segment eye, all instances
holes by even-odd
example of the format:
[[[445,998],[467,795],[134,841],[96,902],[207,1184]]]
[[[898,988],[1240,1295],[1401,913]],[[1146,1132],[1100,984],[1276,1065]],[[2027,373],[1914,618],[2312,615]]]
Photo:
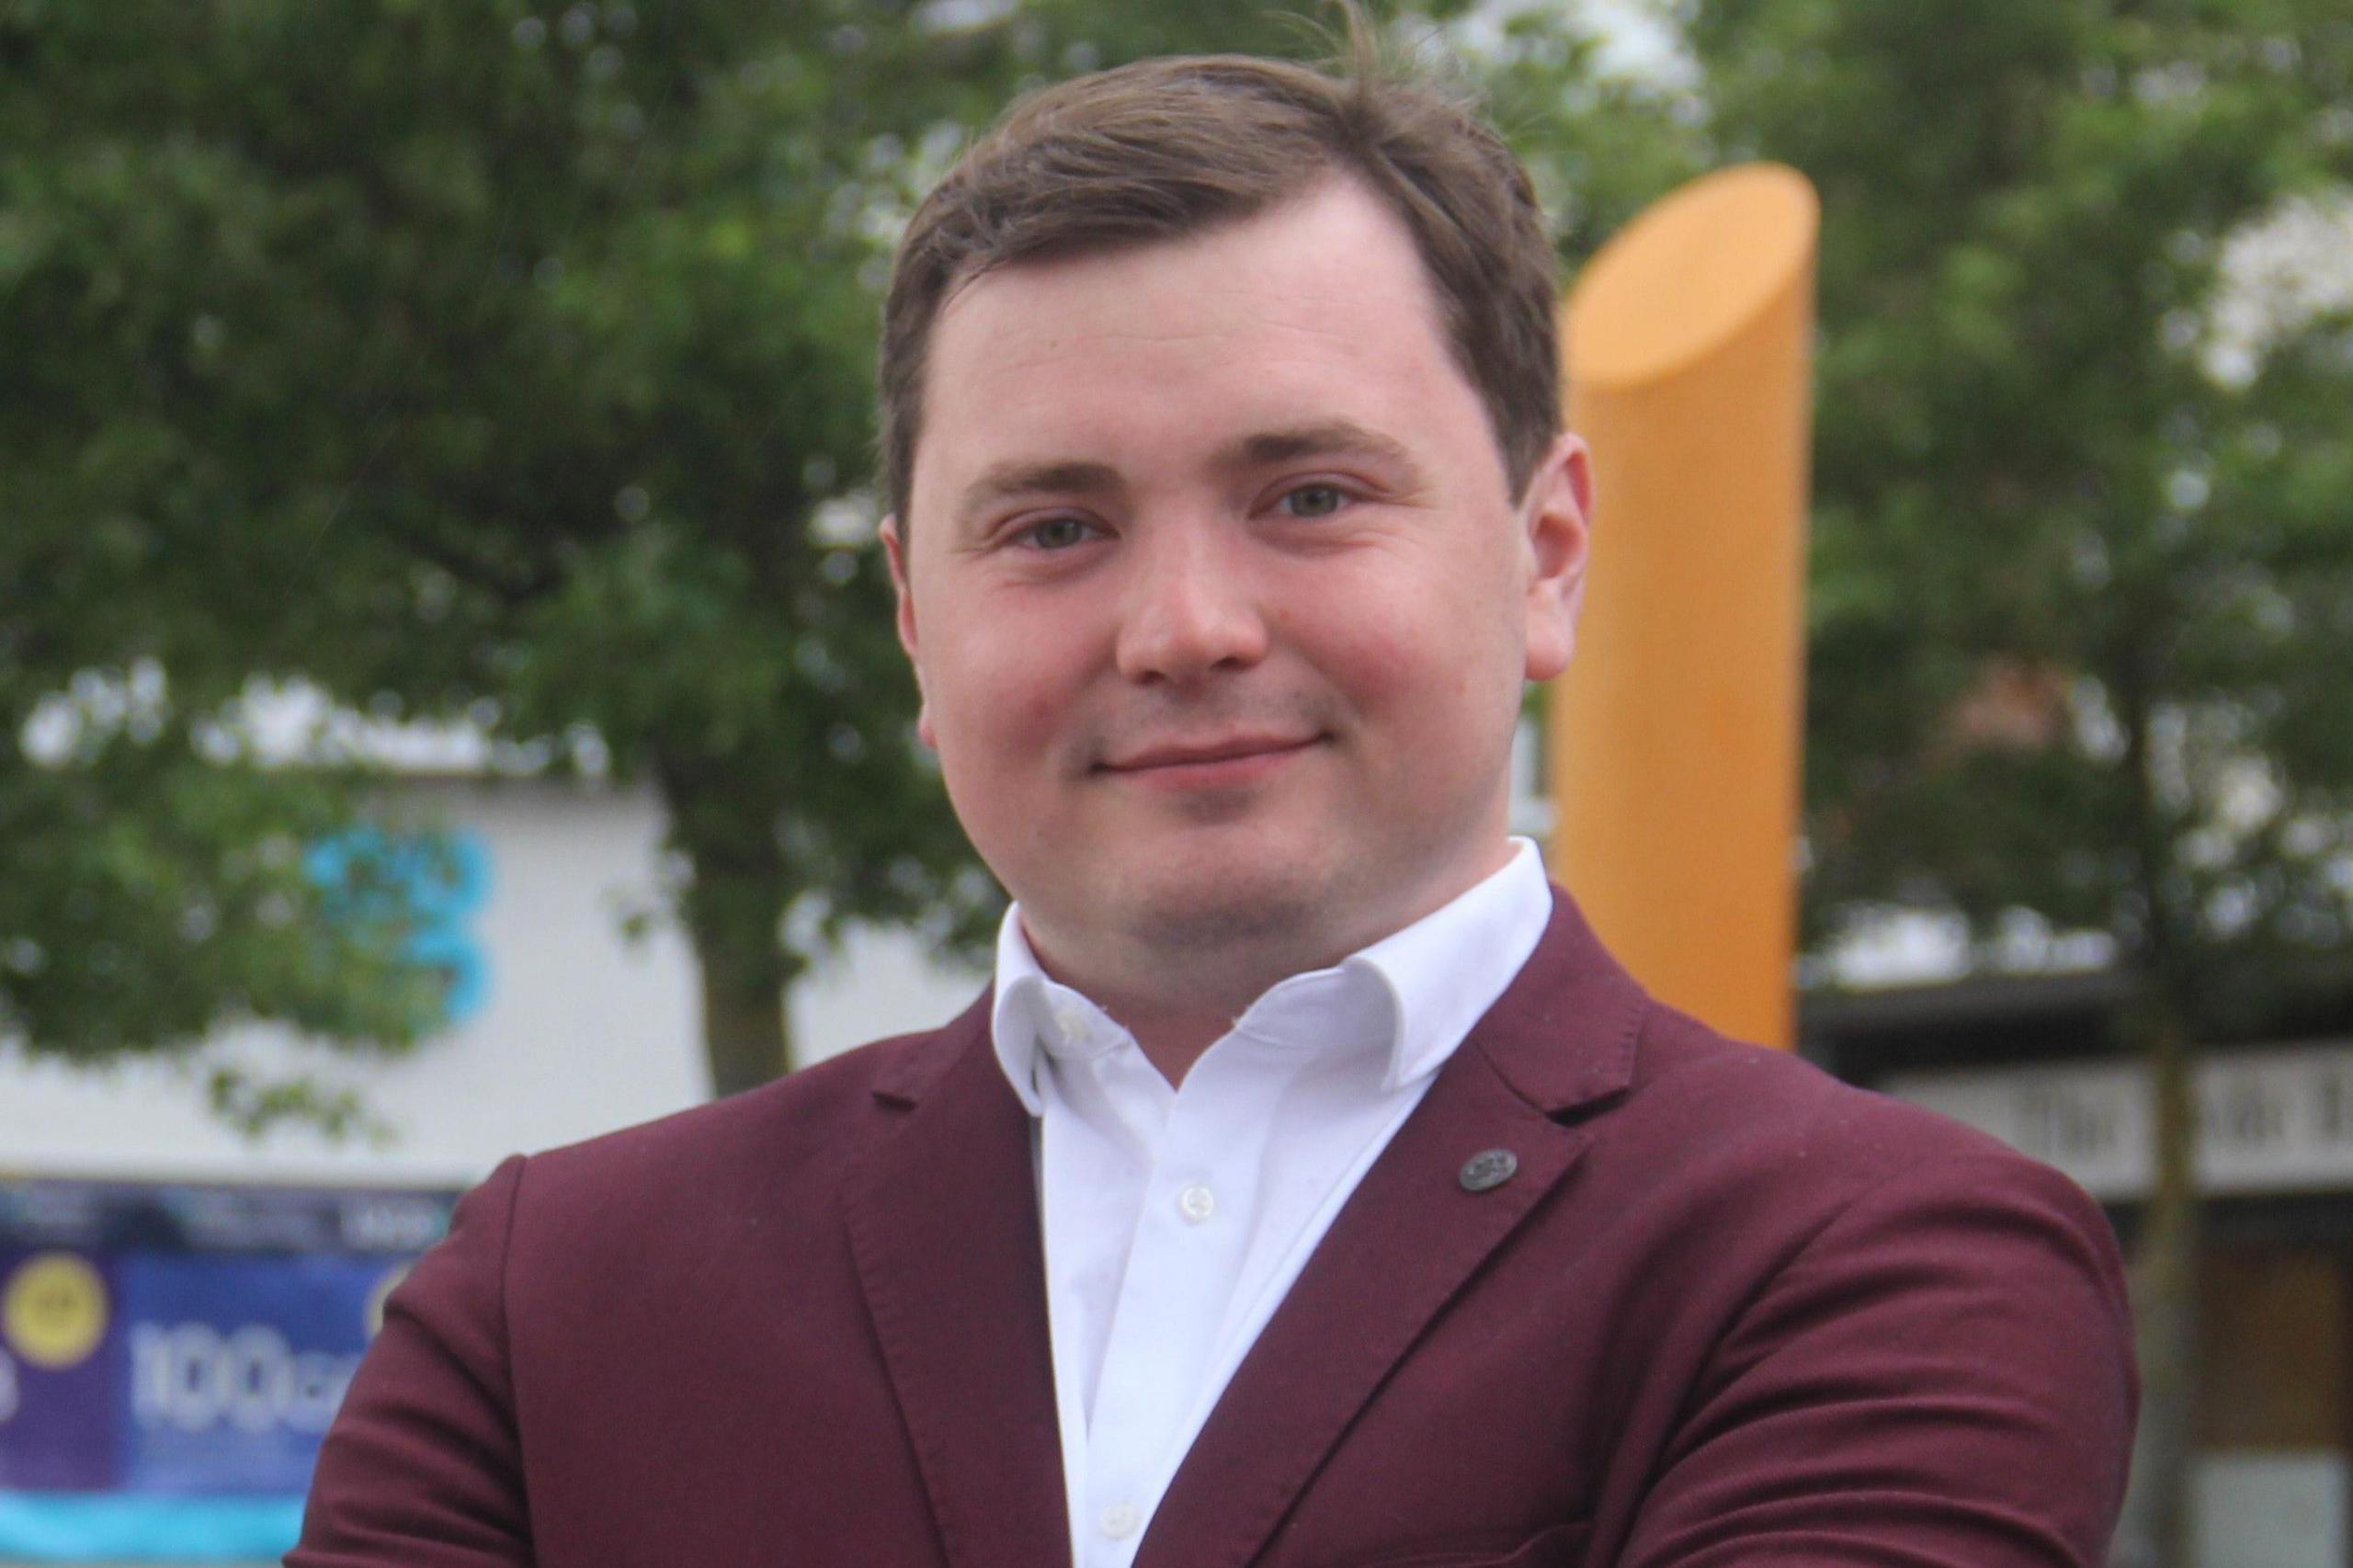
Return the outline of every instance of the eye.
[[[1063,516],[1045,518],[1020,530],[1017,539],[1028,548],[1050,551],[1065,550],[1084,542],[1092,531],[1092,526],[1077,517]]]
[[[1326,483],[1313,483],[1299,486],[1284,493],[1278,500],[1278,508],[1295,517],[1314,518],[1331,516],[1343,507],[1350,498],[1339,487]]]

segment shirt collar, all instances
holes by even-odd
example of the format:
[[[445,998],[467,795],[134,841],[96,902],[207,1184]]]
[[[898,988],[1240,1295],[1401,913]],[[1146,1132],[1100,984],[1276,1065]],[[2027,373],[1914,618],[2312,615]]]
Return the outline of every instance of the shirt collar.
[[[1551,919],[1552,894],[1533,841],[1518,837],[1506,865],[1438,910],[1326,969],[1288,977],[1263,994],[1235,1023],[1233,1031],[1277,1048],[1320,1051],[1352,1043],[1386,1051],[1383,1088],[1393,1091],[1438,1070],[1523,966]],[[1132,1043],[1128,1031],[1083,994],[1047,976],[1025,937],[1017,903],[1006,911],[998,932],[992,1023],[995,1051],[1007,1080],[1032,1117],[1042,1113],[1045,1057],[1092,1057]]]

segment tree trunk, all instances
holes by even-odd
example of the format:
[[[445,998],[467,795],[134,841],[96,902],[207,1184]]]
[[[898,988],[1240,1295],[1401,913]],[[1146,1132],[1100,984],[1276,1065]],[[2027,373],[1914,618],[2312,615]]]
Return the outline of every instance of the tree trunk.
[[[779,1077],[791,1067],[784,994],[806,962],[784,945],[783,919],[801,890],[776,833],[781,807],[745,800],[740,780],[721,777],[708,789],[699,787],[693,770],[672,766],[658,769],[670,813],[672,845],[685,855],[692,879],[680,893],[680,915],[695,949],[700,977],[703,1038],[714,1096],[730,1096]]]
[[[2134,1457],[2133,1507],[2129,1525],[2153,1568],[2192,1568],[2196,1523],[2191,1484],[2199,1405],[2198,1301],[2200,1203],[2193,1164],[2197,1134],[2193,1049],[2188,1028],[2177,1007],[2160,1004],[2147,1022],[2143,1053],[2151,1071],[2154,1119],[2154,1177],[2136,1243],[2132,1279],[2143,1403]]]
[[[762,972],[759,966],[733,964],[725,955],[726,939],[697,930],[694,934],[700,981],[703,1040],[714,1097],[723,1097],[763,1084],[790,1070],[792,1063],[784,1005],[784,980],[780,972]]]
[[[2168,876],[2181,821],[2166,801],[2154,739],[2163,683],[2157,668],[2170,607],[2158,603],[2128,619],[2132,631],[2108,683],[2126,743],[2120,764],[2131,801],[2132,888],[2142,925],[2130,964],[2141,984],[2127,1027],[2150,1075],[2153,1119],[2152,1178],[2134,1247],[2131,1278],[2142,1402],[2119,1563],[2134,1568],[2191,1568],[2196,1561],[2196,1514],[2192,1487],[2199,1399],[2198,1305],[2200,1203],[2194,1164],[2199,1131],[2194,1085],[2197,979],[2187,953],[2198,919]]]

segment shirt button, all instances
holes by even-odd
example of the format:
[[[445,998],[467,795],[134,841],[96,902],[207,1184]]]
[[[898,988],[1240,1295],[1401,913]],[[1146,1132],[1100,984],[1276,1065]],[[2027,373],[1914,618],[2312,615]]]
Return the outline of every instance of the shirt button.
[[[1052,1006],[1051,1011],[1053,1021],[1065,1043],[1075,1044],[1084,1041],[1087,1035],[1087,1020],[1084,1011],[1072,1002],[1057,1000]]]
[[[1131,1505],[1122,1503],[1109,1506],[1104,1508],[1098,1517],[1098,1524],[1103,1533],[1112,1539],[1123,1539],[1134,1533],[1142,1522],[1138,1509]]]
[[[1215,1211],[1216,1202],[1213,1192],[1206,1186],[1196,1183],[1183,1187],[1177,1195],[1177,1206],[1183,1218],[1189,1223],[1199,1224],[1210,1219]]]

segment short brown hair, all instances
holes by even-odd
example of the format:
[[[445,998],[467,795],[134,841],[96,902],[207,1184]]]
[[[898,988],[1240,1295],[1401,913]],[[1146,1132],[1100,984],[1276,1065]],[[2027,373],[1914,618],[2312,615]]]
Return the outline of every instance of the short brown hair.
[[[925,365],[931,326],[953,290],[1000,266],[1166,240],[1256,215],[1338,176],[1358,178],[1404,222],[1433,283],[1454,358],[1488,411],[1512,494],[1520,495],[1561,426],[1554,320],[1558,272],[1553,249],[1527,172],[1499,136],[1458,98],[1384,68],[1358,23],[1349,73],[1340,77],[1290,62],[1226,55],[1152,59],[1048,86],[1022,98],[958,163],[917,208],[897,250],[886,303],[879,370],[884,482],[904,528],[920,427]]]

